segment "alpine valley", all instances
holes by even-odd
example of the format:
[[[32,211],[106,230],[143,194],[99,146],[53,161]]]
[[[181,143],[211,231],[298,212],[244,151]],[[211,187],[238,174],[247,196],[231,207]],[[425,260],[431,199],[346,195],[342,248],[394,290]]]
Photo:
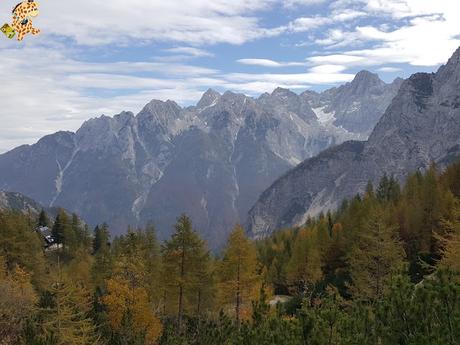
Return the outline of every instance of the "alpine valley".
[[[397,79],[391,84],[386,84],[375,74],[362,70],[351,83],[319,93],[307,91],[299,95],[286,89],[279,88],[256,99],[226,91],[223,95],[209,89],[195,106],[183,108],[174,102],[153,100],[138,114],[123,112],[113,117],[103,116],[86,121],[77,132],[60,132],[44,137],[35,144],[21,146],[0,156],[0,190],[19,192],[48,207],[57,206],[65,208],[80,215],[91,225],[107,222],[115,235],[125,232],[128,226],[138,226],[153,222],[161,238],[167,238],[177,217],[183,213],[190,215],[196,227],[215,249],[222,245],[228,232],[235,224],[246,220],[248,211],[263,191],[279,177],[304,160],[347,140],[364,140],[398,91],[403,80]]]
[[[445,65],[433,74],[419,73],[412,76],[402,84],[399,91],[369,137],[367,141],[349,141],[325,151],[315,157],[305,161],[279,179],[263,193],[250,212],[248,223],[249,230],[255,238],[265,237],[276,229],[303,224],[308,217],[316,215],[323,211],[336,209],[344,199],[350,198],[363,191],[370,180],[375,186],[384,174],[391,175],[402,182],[408,174],[428,167],[433,163],[442,168],[460,156],[460,47]]]

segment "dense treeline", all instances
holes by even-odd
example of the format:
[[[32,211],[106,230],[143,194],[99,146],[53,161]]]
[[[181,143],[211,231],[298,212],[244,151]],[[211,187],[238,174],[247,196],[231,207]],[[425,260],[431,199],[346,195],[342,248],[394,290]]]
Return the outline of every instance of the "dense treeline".
[[[107,224],[99,225],[91,232],[77,217],[61,210],[52,222],[43,211],[38,218],[13,212],[0,211],[0,344],[69,345],[77,344],[164,345],[289,345],[376,344],[387,345],[460,344],[460,162],[440,174],[433,165],[427,172],[410,175],[402,189],[392,177],[384,176],[376,188],[369,184],[364,194],[344,202],[336,212],[323,214],[299,228],[283,230],[258,243],[251,242],[240,225],[234,228],[222,253],[213,256],[186,215],[179,217],[171,238],[162,244],[157,240],[153,226],[129,230],[125,235],[111,239]],[[44,249],[44,240],[41,233],[34,230],[39,226],[48,226],[58,245]]]

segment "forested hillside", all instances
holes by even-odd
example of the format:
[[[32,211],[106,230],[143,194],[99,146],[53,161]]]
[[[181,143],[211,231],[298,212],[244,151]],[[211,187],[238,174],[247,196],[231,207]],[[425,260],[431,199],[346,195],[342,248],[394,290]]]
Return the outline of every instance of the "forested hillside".
[[[403,187],[390,176],[384,176],[378,186],[368,185],[365,194],[343,202],[339,210],[309,220],[300,228],[282,230],[259,242],[250,241],[242,227],[235,226],[223,251],[217,256],[212,255],[187,216],[178,217],[172,237],[163,243],[158,242],[153,226],[129,230],[126,235],[110,239],[108,226],[102,224],[92,231],[81,224],[77,216],[70,216],[62,211],[51,221],[43,211],[39,217],[3,210],[0,214],[0,344],[69,345],[77,344],[246,345],[349,345],[353,344],[410,345],[436,344],[441,345],[458,345],[460,340],[460,161],[441,172],[433,165],[429,170],[410,175]],[[46,246],[40,228],[48,228],[57,246]]]

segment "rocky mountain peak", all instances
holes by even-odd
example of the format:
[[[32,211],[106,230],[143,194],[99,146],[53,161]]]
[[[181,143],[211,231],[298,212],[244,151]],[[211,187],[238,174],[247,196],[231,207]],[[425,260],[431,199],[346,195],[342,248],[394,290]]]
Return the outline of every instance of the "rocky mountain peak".
[[[31,212],[33,214],[37,215],[43,208],[39,203],[21,194],[16,192],[12,192],[0,191],[0,210],[13,210],[25,213]]]
[[[337,208],[341,201],[364,191],[369,180],[376,185],[384,173],[391,175],[402,182],[408,174],[427,167],[434,162],[440,167],[460,157],[460,124],[458,120],[460,113],[460,50],[458,50],[445,66],[441,67],[437,74],[417,73],[404,82],[386,110],[367,141],[352,145],[348,142],[322,153],[315,157],[305,161],[273,183],[271,187],[264,192],[249,213],[248,226],[254,237],[262,237],[279,228],[302,225],[309,216]],[[343,108],[348,105],[354,109],[360,106],[359,102],[352,99],[352,104],[345,102],[350,99],[350,83],[339,88],[343,96],[335,109]],[[364,84],[374,83],[378,80],[368,72],[358,74],[354,82]],[[375,99],[378,94],[379,86],[364,95],[370,95],[368,105],[375,105]],[[368,107],[361,106],[361,123],[370,112]],[[390,85],[384,84],[385,89]]]
[[[221,94],[213,89],[210,88],[203,94],[200,100],[197,104],[197,108],[201,109],[204,108],[208,107],[216,103],[220,99],[221,95]]]
[[[131,122],[135,119],[135,117],[133,113],[129,111],[124,111],[119,114],[114,116],[114,120],[119,123],[123,125],[127,124]]]
[[[404,79],[399,77],[398,77],[394,79],[392,83],[392,84],[397,85],[399,84],[400,86],[404,81]]]
[[[290,90],[285,88],[278,87],[272,92],[270,96],[271,98],[275,98],[277,101],[282,103],[291,105],[296,104],[296,107],[300,106],[299,105],[295,103],[300,103],[301,99],[298,94],[297,94]]]
[[[446,65],[440,67],[435,76],[436,80],[441,84],[444,84],[443,89],[446,89],[441,93],[449,93],[452,88],[456,88],[460,87],[460,47],[456,51],[448,61]]]
[[[182,109],[176,102],[170,100],[164,101],[157,100],[153,100],[145,106],[137,116],[139,123],[142,125],[149,123],[156,125],[160,125],[164,129],[170,128],[173,122],[181,117],[181,113]]]
[[[447,66],[454,66],[458,68],[460,64],[460,46],[454,53],[448,61],[446,65]]]
[[[0,155],[0,189],[13,190],[29,195],[45,205],[60,205],[82,215],[93,225],[108,221],[114,233],[121,233],[130,225],[134,226],[154,222],[162,238],[168,236],[177,216],[184,212],[190,215],[197,227],[214,248],[221,245],[230,227],[246,218],[247,212],[261,194],[276,178],[301,161],[335,144],[360,137],[330,123],[340,107],[333,108],[327,115],[325,106],[340,98],[339,106],[346,105],[346,109],[362,109],[363,116],[376,113],[375,119],[383,113],[378,106],[386,107],[392,94],[384,98],[373,97],[364,107],[359,107],[363,99],[358,96],[348,97],[349,86],[341,95],[336,90],[320,93],[310,92],[300,95],[284,88],[279,88],[256,99],[240,93],[230,92],[220,93],[212,89],[205,92],[196,106],[182,108],[173,101],[152,100],[135,116],[130,112],[123,112],[112,117],[102,116],[88,121],[78,130],[76,135],[59,133],[44,139],[38,144],[24,147],[9,154]],[[331,120],[327,123],[319,123],[309,98],[319,99],[315,111]],[[372,126],[377,122],[367,121]],[[360,117],[356,122],[363,123]]]
[[[361,70],[363,71],[358,72],[355,77],[351,83],[352,86],[359,91],[364,91],[372,87],[379,86],[383,85],[384,83],[379,77],[376,73],[372,73],[366,70]]]
[[[169,100],[165,101],[157,100],[152,100],[141,110],[140,114],[143,113],[147,113],[156,114],[161,112],[164,111],[170,112],[178,114],[180,112],[181,108],[176,102]]]
[[[274,96],[297,96],[297,94],[296,94],[290,90],[285,88],[277,87],[272,93],[271,95]]]
[[[247,98],[247,96],[241,93],[238,93],[230,91],[226,91],[222,96],[221,98],[224,100],[241,99]]]
[[[227,91],[218,99],[219,109],[222,110],[241,112],[243,106],[247,103],[250,98],[243,94],[239,93],[235,93],[230,91]]]
[[[57,146],[61,145],[68,146],[72,144],[73,144],[75,134],[73,132],[67,131],[59,131],[59,132],[49,135],[45,136],[38,141],[38,146],[46,146],[53,145]]]

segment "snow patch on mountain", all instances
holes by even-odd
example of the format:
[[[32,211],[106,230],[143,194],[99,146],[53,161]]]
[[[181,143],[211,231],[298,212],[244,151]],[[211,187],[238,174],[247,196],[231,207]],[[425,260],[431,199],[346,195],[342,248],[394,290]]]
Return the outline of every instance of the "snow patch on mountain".
[[[312,108],[313,111],[317,117],[319,122],[322,124],[328,124],[332,123],[336,120],[334,114],[335,116],[335,112],[333,111],[327,112],[325,111],[327,107],[328,106],[321,106],[323,107]]]

